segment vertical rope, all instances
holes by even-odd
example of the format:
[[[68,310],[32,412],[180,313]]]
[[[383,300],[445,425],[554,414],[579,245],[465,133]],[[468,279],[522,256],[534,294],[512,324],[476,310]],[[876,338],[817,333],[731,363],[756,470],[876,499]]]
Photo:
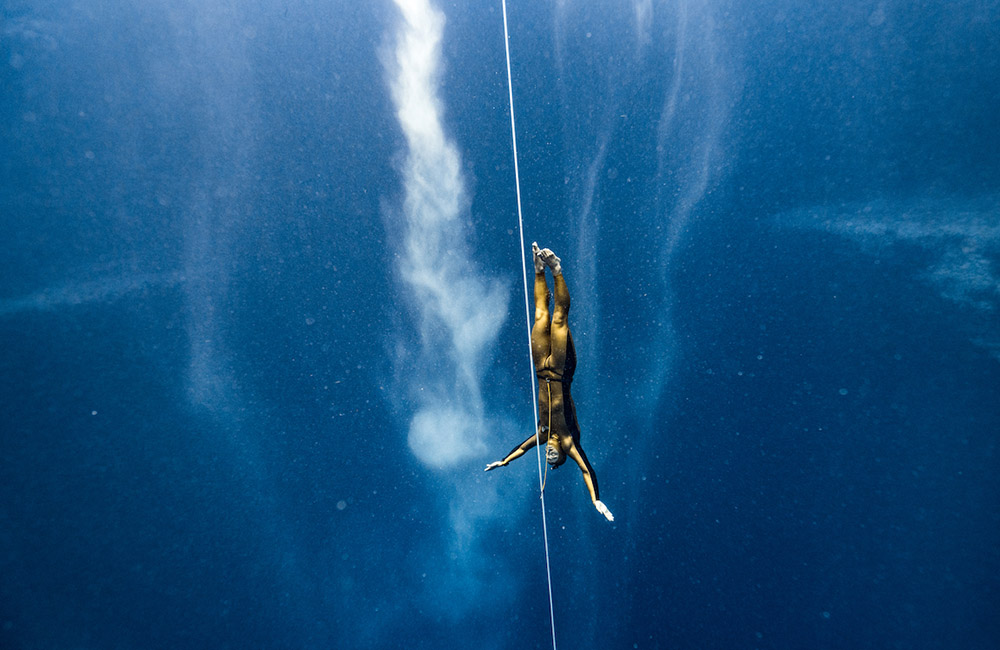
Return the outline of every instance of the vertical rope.
[[[538,425],[538,417],[537,396],[533,362],[531,356],[531,332],[532,326],[528,294],[527,266],[522,212],[513,96],[506,0],[502,0],[502,5],[510,115],[517,207],[519,234],[522,262],[523,282],[528,340],[529,364],[531,372],[532,401],[536,434],[536,452],[538,467],[546,571],[547,577],[552,644],[553,650],[556,650],[556,639],[552,587],[545,507],[541,452],[542,442]]]

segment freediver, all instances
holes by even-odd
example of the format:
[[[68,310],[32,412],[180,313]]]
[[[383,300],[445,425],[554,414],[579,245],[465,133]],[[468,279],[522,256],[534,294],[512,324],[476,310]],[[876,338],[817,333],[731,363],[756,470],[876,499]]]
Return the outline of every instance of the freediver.
[[[576,365],[575,349],[568,323],[570,296],[562,271],[560,259],[549,249],[539,249],[538,244],[533,242],[535,318],[531,333],[531,350],[534,368],[539,381],[538,408],[539,416],[538,433],[532,435],[502,459],[486,466],[485,472],[506,465],[535,446],[539,439],[546,439],[546,461],[553,470],[563,464],[569,455],[580,467],[595,508],[611,522],[614,516],[600,500],[596,475],[580,443],[580,429],[570,388]],[[546,279],[545,267],[550,268],[554,277],[554,309],[550,317],[549,304],[551,296]]]

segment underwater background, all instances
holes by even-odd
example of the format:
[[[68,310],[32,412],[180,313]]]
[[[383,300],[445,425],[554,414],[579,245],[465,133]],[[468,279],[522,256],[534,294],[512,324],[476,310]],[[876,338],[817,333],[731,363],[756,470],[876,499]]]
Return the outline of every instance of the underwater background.
[[[553,645],[535,453],[487,475],[482,469],[524,439],[534,428],[501,2],[374,1],[6,0],[0,17],[0,648],[545,648]],[[574,392],[587,451],[614,523],[596,513],[572,464],[549,473],[545,489],[555,635],[562,648],[1000,648],[1000,112],[1000,2],[995,0],[511,1],[508,11],[524,237],[558,253],[574,300],[570,321],[579,359]]]

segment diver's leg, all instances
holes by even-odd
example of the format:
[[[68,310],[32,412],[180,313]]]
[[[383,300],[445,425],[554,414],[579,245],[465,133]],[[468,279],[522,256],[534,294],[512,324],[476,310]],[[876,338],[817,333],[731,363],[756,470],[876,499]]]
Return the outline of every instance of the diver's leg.
[[[541,368],[550,352],[550,328],[549,293],[545,273],[545,264],[539,258],[537,244],[533,244],[535,266],[536,270],[534,284],[535,318],[531,334],[531,348],[533,361],[536,372]]]
[[[551,295],[547,286],[545,272],[535,274],[534,284],[535,320],[536,324],[540,322],[544,322],[547,330],[547,324],[550,319],[550,310],[549,306]]]
[[[551,367],[561,372],[565,369],[566,365],[568,343],[570,335],[568,323],[568,318],[570,307],[570,297],[567,285],[561,272],[554,277],[555,301],[552,319],[550,337],[550,345]]]

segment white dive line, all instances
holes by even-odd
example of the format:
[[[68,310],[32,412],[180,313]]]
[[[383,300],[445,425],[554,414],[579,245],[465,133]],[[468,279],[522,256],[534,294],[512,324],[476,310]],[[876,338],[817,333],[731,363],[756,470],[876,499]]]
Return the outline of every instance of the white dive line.
[[[531,332],[532,326],[528,294],[527,268],[519,175],[514,109],[506,0],[501,0],[502,6],[509,102],[517,207],[519,234],[522,262],[522,267],[526,322],[528,335],[529,367],[531,372],[532,400],[536,433],[536,452],[538,468],[545,553],[545,562],[548,585],[549,607],[553,650],[556,650],[556,638],[550,565],[544,495],[544,479],[542,471],[541,448],[542,444],[538,424],[537,396],[533,362],[531,356]]]

